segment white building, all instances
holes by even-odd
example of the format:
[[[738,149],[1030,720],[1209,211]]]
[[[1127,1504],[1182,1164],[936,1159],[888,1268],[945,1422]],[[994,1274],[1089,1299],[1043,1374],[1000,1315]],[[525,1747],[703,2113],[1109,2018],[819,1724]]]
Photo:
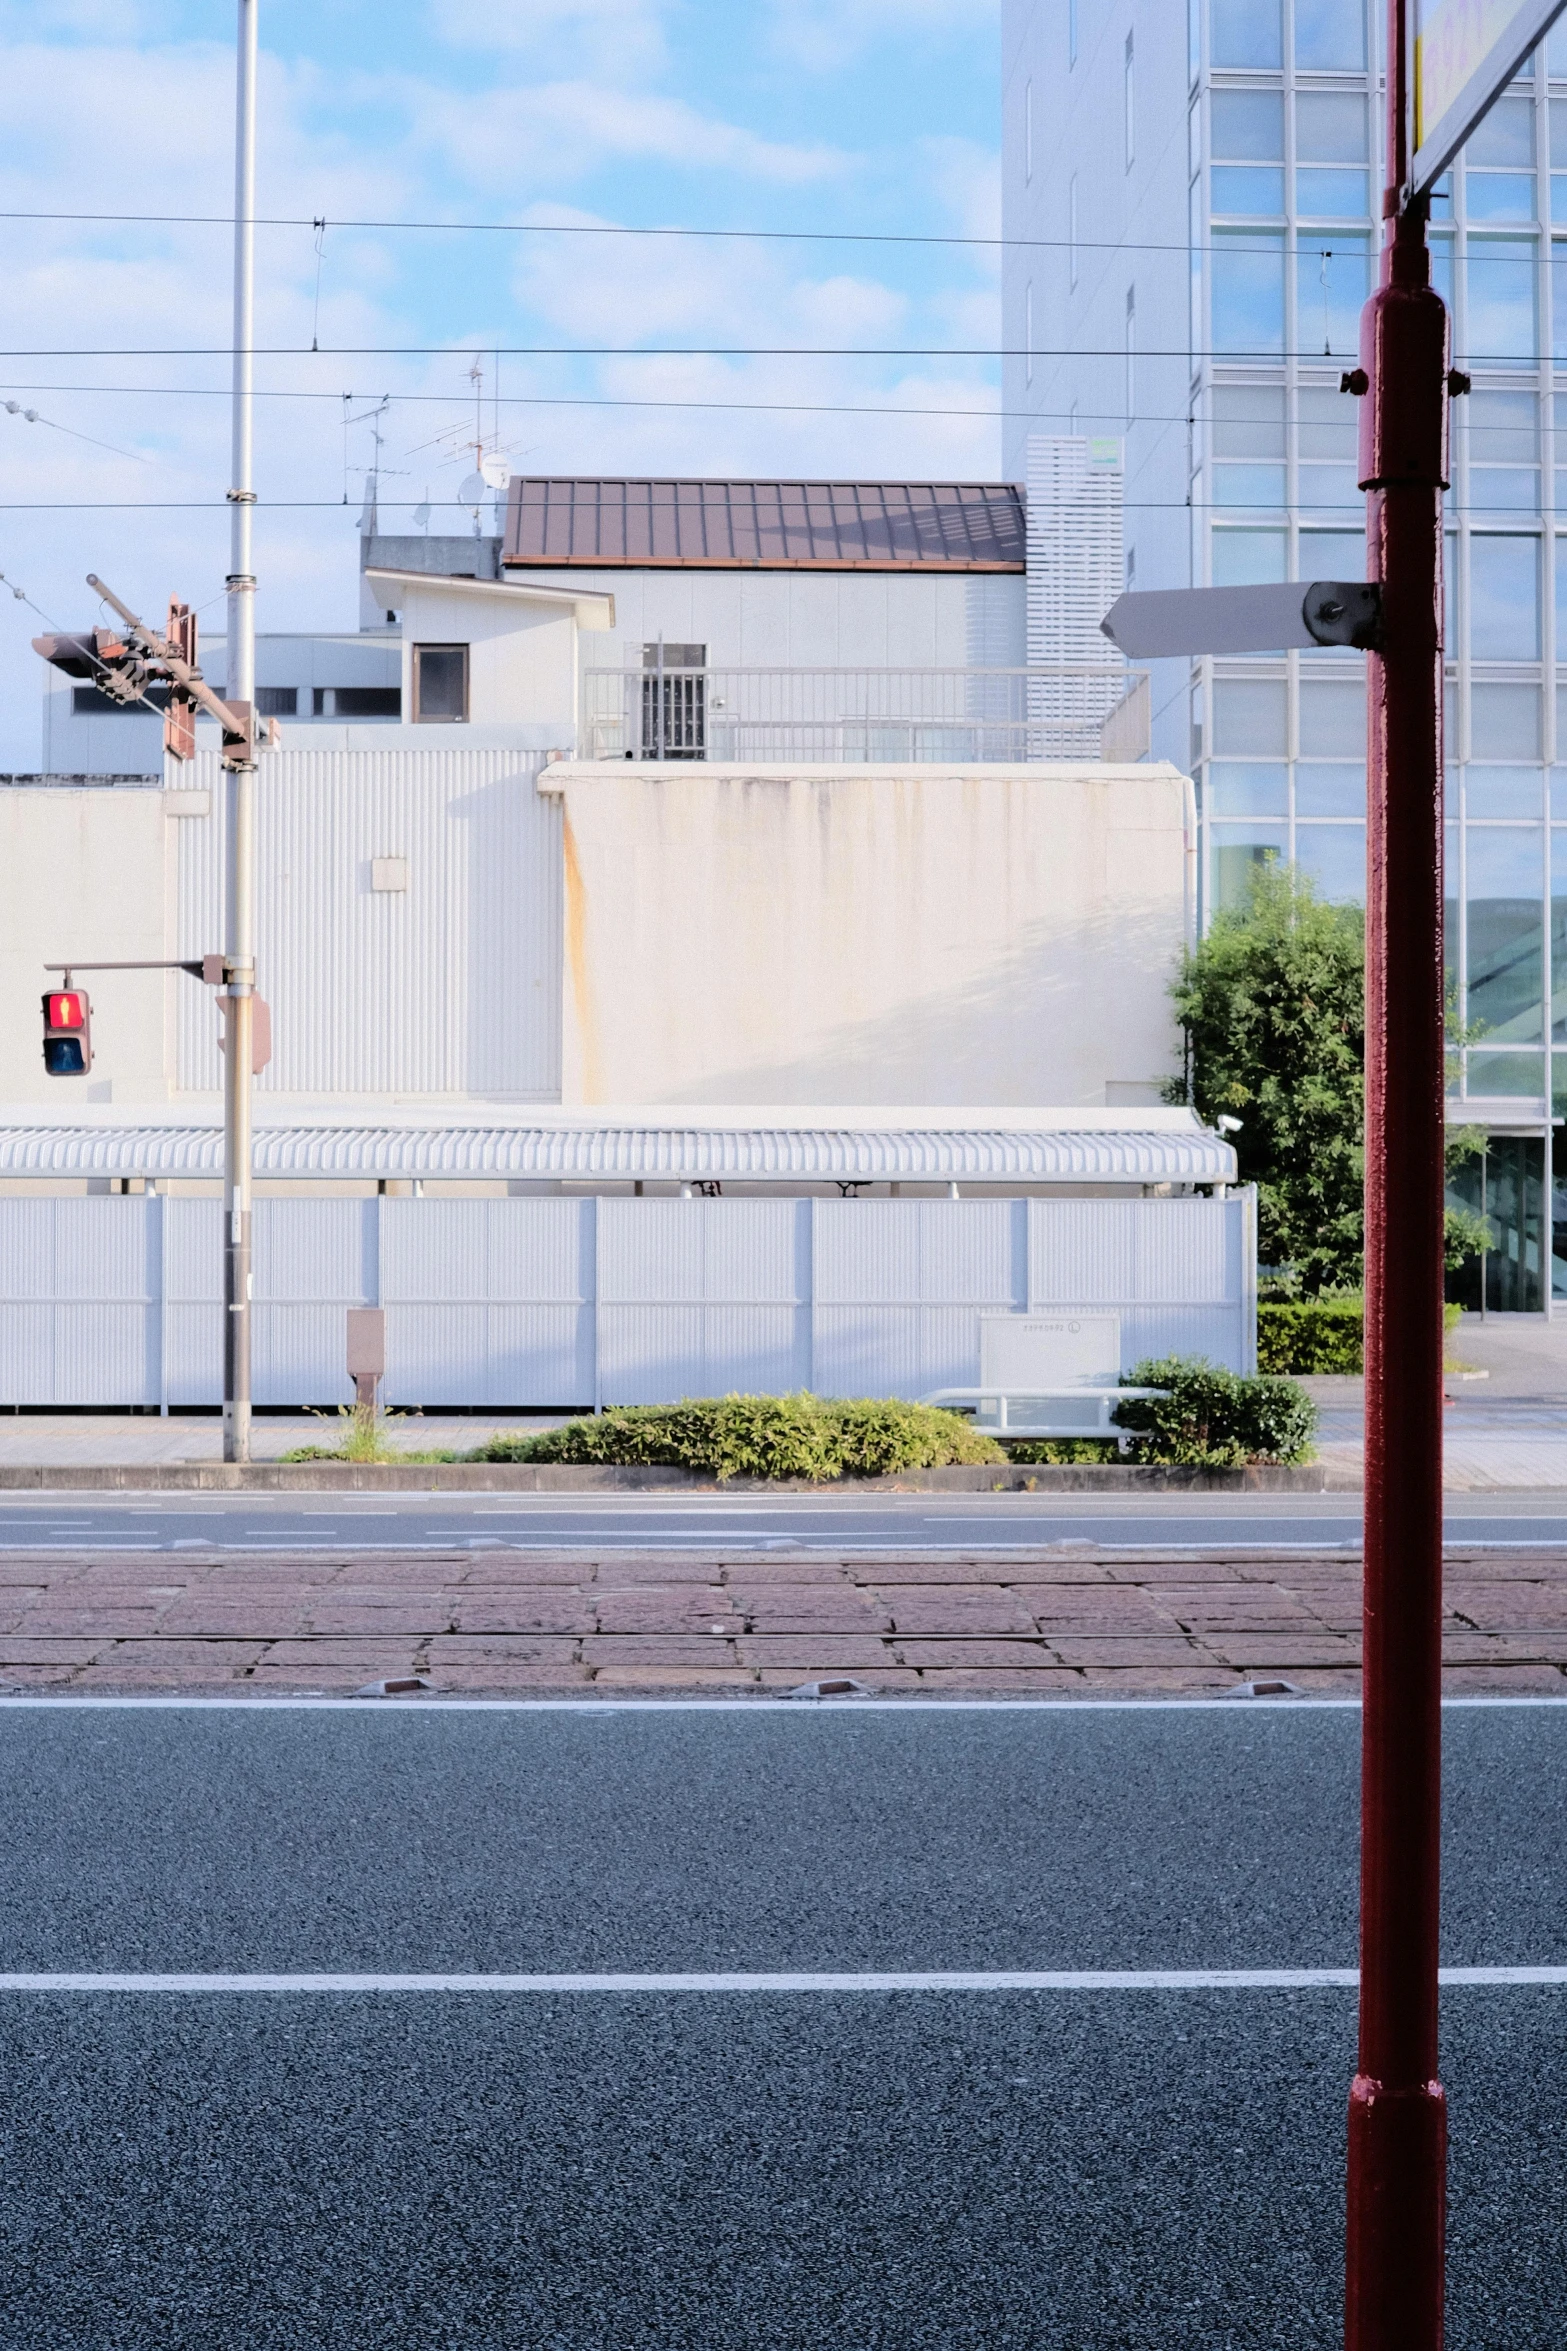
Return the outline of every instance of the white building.
[[[1382,9],[1355,0],[1004,0],[1005,465],[1019,475],[1036,438],[1070,429],[1125,441],[1126,582],[1144,589],[1364,576],[1364,502],[1356,486],[1356,403],[1342,394],[1381,235]],[[1484,1267],[1490,1309],[1536,1311],[1567,1290],[1567,1144],[1550,1119],[1567,1108],[1567,895],[1567,607],[1567,245],[1561,241],[1567,167],[1567,32],[1559,27],[1523,69],[1434,194],[1433,277],[1453,316],[1453,356],[1474,390],[1453,404],[1447,564],[1448,958],[1459,1018],[1478,1032],[1459,1062],[1453,1117],[1489,1130],[1487,1157],[1463,1179],[1498,1235]],[[1259,859],[1289,858],[1331,898],[1364,900],[1365,680],[1358,656],[1313,652],[1154,664],[1152,746],[1196,779],[1203,916],[1236,898]],[[1477,1262],[1454,1293],[1481,1304]]]
[[[859,494],[857,542],[842,515],[769,547],[716,541],[711,501],[694,508],[706,554],[605,548],[601,497],[592,548],[551,538],[489,578],[388,560],[408,548],[376,540],[364,573],[386,717],[334,703],[289,723],[258,769],[259,988],[272,1009],[273,1058],[257,1084],[259,1397],[266,1402],[330,1402],[343,1305],[381,1302],[398,1319],[396,1401],[569,1404],[797,1380],[913,1393],[978,1377],[983,1314],[1113,1310],[1135,1348],[1193,1345],[1248,1364],[1255,1265],[1249,1201],[1226,1199],[1235,1153],[1160,1094],[1178,1059],[1167,984],[1196,916],[1191,786],[1175,766],[1112,759],[1117,697],[1040,719],[1027,665],[968,666],[972,629],[1025,629],[1021,503],[1009,495],[1004,556],[957,497],[951,517],[906,558]],[[24,1015],[0,1032],[0,1262],[19,1270],[0,1304],[0,1402],[207,1400],[216,1378],[206,1245],[221,1144],[216,1002],[183,970],[79,971],[93,998],[94,1067],[80,1080],[45,1077],[31,1022],[47,964],[192,961],[222,944],[225,790],[213,728],[201,720],[195,760],[143,777],[42,776],[0,784],[0,982]],[[1052,729],[1082,741],[1075,758],[1018,758]],[[1018,716],[985,702],[999,674],[1024,681]],[[874,697],[888,678],[915,681],[901,708]]]

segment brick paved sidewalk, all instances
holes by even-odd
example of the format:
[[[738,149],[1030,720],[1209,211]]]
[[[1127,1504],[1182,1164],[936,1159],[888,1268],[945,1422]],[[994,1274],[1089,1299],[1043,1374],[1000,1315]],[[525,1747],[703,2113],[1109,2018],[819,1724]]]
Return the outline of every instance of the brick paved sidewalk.
[[[871,1557],[486,1552],[197,1556],[10,1554],[0,1558],[0,1685],[12,1689],[346,1692],[367,1681],[419,1671],[445,1692],[777,1689],[843,1672],[885,1690],[1055,1695],[1222,1691],[1255,1674],[1282,1674],[1305,1690],[1353,1692],[1359,1680],[1359,1561],[1351,1553],[1097,1551],[1086,1543],[1007,1556]],[[1567,1693],[1567,1554],[1454,1550],[1448,1554],[1446,1664],[1451,1691]]]

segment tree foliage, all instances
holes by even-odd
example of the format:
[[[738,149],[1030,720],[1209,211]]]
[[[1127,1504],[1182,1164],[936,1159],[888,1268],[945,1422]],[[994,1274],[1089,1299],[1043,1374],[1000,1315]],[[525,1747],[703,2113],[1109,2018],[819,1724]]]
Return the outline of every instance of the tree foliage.
[[[1364,931],[1360,908],[1326,903],[1294,868],[1270,863],[1256,869],[1246,902],[1218,914],[1206,938],[1186,956],[1171,993],[1186,1040],[1187,1075],[1166,1087],[1167,1099],[1191,1101],[1205,1122],[1233,1118],[1240,1179],[1259,1188],[1259,1257],[1306,1297],[1358,1288],[1362,1280],[1364,1152]],[[1451,1266],[1479,1244],[1475,1218],[1448,1213],[1447,1256]],[[1449,1157],[1472,1156],[1476,1137],[1453,1137]]]

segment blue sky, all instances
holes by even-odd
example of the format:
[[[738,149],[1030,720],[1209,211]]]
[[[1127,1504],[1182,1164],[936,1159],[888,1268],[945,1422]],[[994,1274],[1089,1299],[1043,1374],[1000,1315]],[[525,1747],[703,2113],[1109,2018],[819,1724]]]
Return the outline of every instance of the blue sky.
[[[997,256],[970,248],[547,235],[551,223],[993,235],[998,225],[999,71],[994,0],[437,0],[372,8],[342,0],[262,0],[260,211],[329,222],[320,250],[309,226],[263,230],[258,241],[258,343],[292,348],[258,364],[258,623],[264,630],[355,625],[355,520],[372,442],[365,422],[345,426],[385,396],[383,513],[430,498],[438,528],[471,461],[472,358],[484,355],[484,437],[516,470],[990,476],[1000,462],[995,364],[955,354],[999,339]],[[0,379],[41,421],[0,413],[0,505],[53,500],[67,511],[0,511],[0,570],[62,626],[89,620],[88,569],[155,611],[174,589],[202,606],[219,597],[226,563],[227,359],[179,355],[228,340],[231,245],[226,227],[132,225],[0,221],[7,323]],[[0,3],[0,210],[224,214],[231,204],[233,9],[194,1],[61,0],[48,12]],[[0,767],[38,763],[37,612],[0,596]],[[352,228],[351,220],[537,223],[524,235]],[[802,347],[882,344],[954,354],[906,358],[805,357]],[[631,346],[635,357],[512,355],[489,356],[504,346]],[[684,356],[678,345],[784,346],[778,357]]]

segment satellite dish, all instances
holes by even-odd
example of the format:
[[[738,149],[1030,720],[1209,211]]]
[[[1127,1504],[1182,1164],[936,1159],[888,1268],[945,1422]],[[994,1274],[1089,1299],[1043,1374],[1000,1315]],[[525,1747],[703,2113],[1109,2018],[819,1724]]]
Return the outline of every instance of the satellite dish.
[[[500,456],[492,454],[483,458],[480,469],[484,483],[493,489],[503,489],[508,485],[510,477],[509,467],[506,460]]]
[[[487,486],[484,476],[477,471],[465,477],[458,487],[458,501],[465,506],[475,506],[482,503]]]

